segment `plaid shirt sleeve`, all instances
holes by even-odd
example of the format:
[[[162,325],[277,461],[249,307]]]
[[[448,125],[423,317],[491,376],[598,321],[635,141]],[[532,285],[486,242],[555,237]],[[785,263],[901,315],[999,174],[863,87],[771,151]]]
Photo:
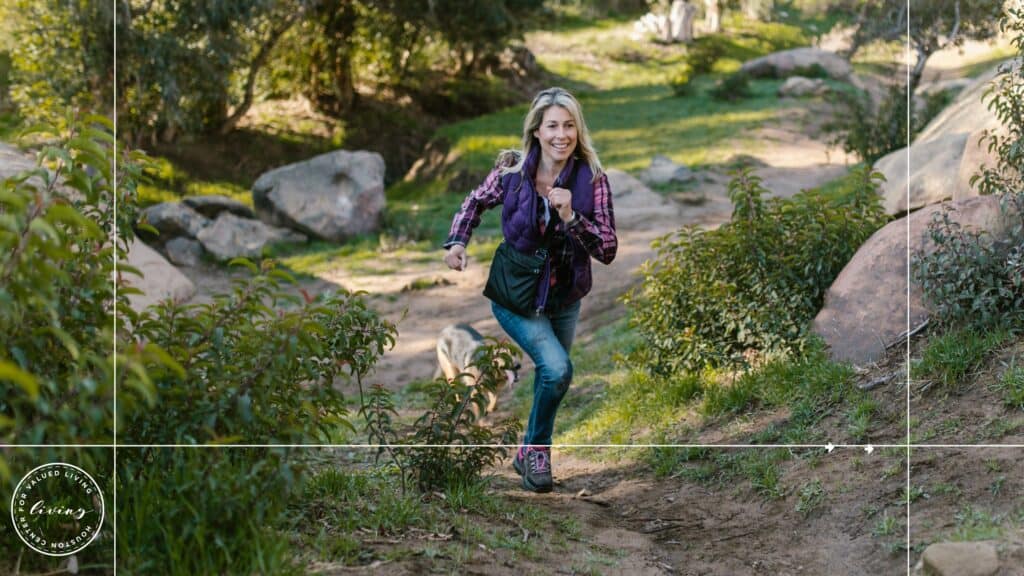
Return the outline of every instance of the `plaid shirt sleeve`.
[[[579,214],[576,215],[576,221],[568,227],[569,232],[583,245],[591,256],[603,264],[610,264],[616,256],[618,243],[616,234],[610,186],[606,175],[602,174],[594,186],[594,201],[595,205],[593,221]]]
[[[467,245],[474,229],[479,225],[483,212],[504,202],[504,192],[501,187],[500,168],[495,167],[482,184],[468,195],[453,220],[448,237],[443,245],[446,249],[456,244]]]

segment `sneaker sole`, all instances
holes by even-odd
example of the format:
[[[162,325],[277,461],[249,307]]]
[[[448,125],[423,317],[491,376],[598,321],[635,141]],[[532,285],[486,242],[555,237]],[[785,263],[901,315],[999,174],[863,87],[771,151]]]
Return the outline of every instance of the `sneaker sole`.
[[[520,465],[520,461],[517,457],[513,457],[513,468],[518,475],[523,476],[524,472]]]
[[[525,475],[523,475],[522,482],[522,486],[527,490],[537,493],[551,493],[553,486],[551,485],[544,485],[540,486],[532,484]]]

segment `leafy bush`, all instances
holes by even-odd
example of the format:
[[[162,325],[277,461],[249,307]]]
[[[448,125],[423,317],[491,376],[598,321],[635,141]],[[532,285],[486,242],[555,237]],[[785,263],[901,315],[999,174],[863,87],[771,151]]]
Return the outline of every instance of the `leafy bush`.
[[[110,442],[113,436],[113,369],[114,287],[112,282],[114,253],[124,254],[125,242],[110,245],[108,233],[126,229],[133,210],[122,207],[115,216],[112,165],[114,160],[112,126],[106,118],[91,116],[80,119],[65,118],[65,127],[39,127],[33,135],[44,143],[39,155],[40,167],[31,173],[0,182],[0,396],[0,443],[59,444]]]
[[[1002,32],[1010,36],[1017,53],[1012,63],[1002,65],[997,76],[986,90],[983,98],[1004,129],[989,132],[986,138],[990,151],[994,151],[998,160],[994,166],[984,166],[970,181],[982,194],[1013,193],[1017,198],[1018,208],[1024,206],[1024,202],[1020,199],[1024,194],[1024,119],[1024,7],[1008,7],[1006,14],[1000,23]]]
[[[841,146],[845,152],[856,154],[864,163],[872,164],[880,158],[891,152],[907,146],[908,113],[906,87],[901,85],[892,85],[888,90],[882,101],[876,106],[867,92],[831,91],[827,98],[837,109],[832,119],[823,126],[824,130],[832,134],[830,145]]]
[[[749,349],[768,351],[804,348],[810,320],[820,308],[826,290],[857,249],[885,220],[876,189],[881,175],[862,167],[851,174],[853,188],[845,197],[827,198],[808,190],[788,200],[762,197],[766,191],[748,168],[731,180],[728,191],[735,207],[731,221],[711,232],[691,226],[656,242],[657,257],[642,267],[643,285],[623,297],[631,312],[631,322],[648,344],[638,358],[656,372],[665,373],[729,364]]]
[[[709,35],[695,39],[688,47],[685,58],[687,64],[694,75],[710,74],[716,62],[728,52],[728,41],[723,35]]]
[[[233,293],[217,295],[211,303],[182,305],[166,301],[139,314],[128,310],[131,328],[124,331],[122,346],[135,369],[122,383],[120,436],[130,443],[298,443],[329,439],[339,426],[349,426],[342,396],[335,386],[335,378],[348,376],[359,380],[368,373],[385,348],[394,344],[395,327],[367,308],[361,296],[342,291],[322,293],[314,298],[303,290],[294,295],[281,289],[281,281],[295,282],[289,275],[265,261],[258,271],[255,265],[241,260],[257,274],[251,279],[236,281]]]
[[[678,69],[674,75],[670,78],[669,83],[674,95],[678,97],[683,97],[692,93],[692,83],[693,75],[692,71],[688,65],[684,65]]]
[[[987,233],[964,229],[950,218],[948,209],[934,213],[927,231],[936,248],[930,253],[915,252],[912,262],[913,281],[922,289],[930,312],[939,325],[984,327],[1017,321],[1024,316],[1024,236],[1019,225],[1010,234],[1008,241],[996,243]]]
[[[716,82],[715,86],[710,92],[713,98],[718,100],[731,101],[747,98],[751,96],[750,79],[746,72],[738,71]]]
[[[491,343],[481,348],[472,365],[480,375],[470,382],[459,378],[449,384],[443,377],[435,380],[425,390],[435,403],[416,421],[414,432],[400,436],[392,425],[392,415],[396,413],[390,391],[378,385],[371,390],[362,408],[371,442],[383,445],[382,450],[402,474],[404,490],[406,478],[413,480],[420,491],[427,491],[471,484],[479,479],[482,469],[508,454],[508,449],[489,446],[494,444],[515,445],[521,425],[516,418],[508,418],[491,428],[479,425],[473,412],[486,416],[486,392],[495,392],[500,382],[506,378],[504,367],[514,365],[515,349],[509,343]],[[423,446],[419,448],[401,448],[402,444]]]

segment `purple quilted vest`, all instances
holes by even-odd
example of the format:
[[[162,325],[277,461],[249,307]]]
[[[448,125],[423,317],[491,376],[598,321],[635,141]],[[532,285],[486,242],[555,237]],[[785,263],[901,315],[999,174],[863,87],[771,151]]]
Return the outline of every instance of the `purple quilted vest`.
[[[536,172],[540,157],[540,146],[535,144],[530,150],[521,172],[504,175],[500,181],[505,194],[502,215],[502,227],[505,241],[519,252],[533,254],[541,247],[544,240],[540,232],[537,218],[538,202],[542,202],[536,191],[532,177]],[[593,174],[588,164],[570,157],[555,182],[556,187],[568,188],[572,193],[572,206],[576,213],[589,219],[594,218]],[[590,256],[582,245],[571,234],[566,234],[566,241],[571,244],[571,262],[559,262],[561,266],[571,265],[571,280],[563,306],[579,300],[590,291],[592,283]],[[536,301],[537,309],[542,310],[547,307],[551,263],[549,258],[541,278]]]

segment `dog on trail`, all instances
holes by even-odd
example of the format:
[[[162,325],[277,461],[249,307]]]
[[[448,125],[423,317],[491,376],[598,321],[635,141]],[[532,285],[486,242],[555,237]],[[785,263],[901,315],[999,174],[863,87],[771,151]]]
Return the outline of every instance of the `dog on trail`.
[[[450,383],[462,374],[464,378],[471,378],[470,383],[475,382],[479,375],[479,369],[473,365],[477,353],[484,344],[484,338],[478,331],[466,324],[461,323],[447,326],[440,332],[436,347],[439,367],[435,377],[443,375]],[[518,371],[521,366],[517,361],[512,367],[505,367],[505,379],[501,384],[511,388],[518,380]],[[487,413],[491,412],[496,408],[497,392],[486,392],[487,402]],[[478,410],[475,403],[470,406],[475,416],[479,417]]]

